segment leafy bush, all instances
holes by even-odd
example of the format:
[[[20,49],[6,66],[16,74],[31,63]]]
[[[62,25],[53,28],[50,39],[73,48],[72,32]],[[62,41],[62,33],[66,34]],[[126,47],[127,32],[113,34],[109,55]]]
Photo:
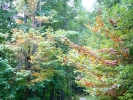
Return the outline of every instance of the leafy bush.
[[[4,43],[5,41],[5,36],[7,35],[0,33],[0,43]]]
[[[11,47],[9,45],[5,45],[1,44],[0,47],[0,86],[1,90],[0,94],[0,98],[4,100],[9,99],[13,99],[15,95],[15,88],[14,90],[15,86],[15,68],[16,60],[14,59],[15,57],[12,50],[11,51]]]
[[[14,52],[12,51],[10,46],[8,45],[0,44],[0,57],[1,59],[5,59],[9,62],[7,63],[13,67],[15,67],[17,60],[15,58]]]
[[[16,90],[19,89],[20,85],[18,80],[21,79],[25,80],[24,79],[30,74],[26,74],[29,72],[17,72],[17,70],[16,65],[17,61],[15,57],[14,53],[9,45],[5,45],[1,44],[0,47],[0,90],[1,88],[0,93],[0,99],[5,100],[15,100],[16,96],[15,98],[16,94]],[[21,74],[22,76],[19,75]]]
[[[123,96],[119,96],[119,100],[132,100],[133,96],[133,92],[127,91]]]

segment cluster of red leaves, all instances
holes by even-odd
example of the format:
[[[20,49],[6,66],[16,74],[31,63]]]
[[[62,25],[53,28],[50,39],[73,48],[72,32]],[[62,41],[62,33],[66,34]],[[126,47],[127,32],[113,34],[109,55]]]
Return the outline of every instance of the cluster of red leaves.
[[[107,29],[103,26],[106,26],[104,24],[103,17],[101,16],[97,16],[95,20],[96,20],[96,24],[95,22],[96,26],[95,24],[92,28],[90,24],[87,24],[87,26],[92,32],[96,32],[101,31],[101,33],[105,33],[103,32],[107,33],[106,36],[110,38],[113,42],[115,42],[119,43],[117,42],[121,43],[122,41],[120,37],[114,35],[114,33],[110,33],[110,29]],[[110,23],[114,25],[118,24],[117,23],[117,20],[111,19],[110,18],[109,23]]]
[[[116,97],[118,95],[116,91],[117,90],[117,86],[116,85],[112,85],[109,89],[109,90],[106,91],[107,94],[111,96]]]
[[[122,39],[119,37],[114,35],[116,34],[112,33],[109,33],[111,32],[107,29],[104,29],[104,32],[108,33],[105,35],[110,38],[113,42],[122,43]]]
[[[128,90],[123,90],[120,85],[119,89],[118,87],[117,89],[117,85],[113,84],[115,85],[113,85],[106,91],[107,95],[114,97],[119,97],[117,96],[122,95]],[[122,89],[122,90],[121,91],[121,89]]]
[[[118,65],[118,60],[106,60],[103,58],[98,56],[96,53],[97,52],[112,54],[116,56],[116,58],[118,58],[117,56],[119,55],[123,56],[124,54],[127,58],[128,57],[129,49],[121,49],[120,51],[116,50],[113,48],[106,48],[96,51],[90,50],[83,46],[81,46],[77,45],[72,42],[67,38],[66,37],[61,40],[64,44],[65,44],[74,49],[78,51],[81,55],[85,55],[85,56],[89,57],[90,61],[92,62],[97,61],[97,63],[101,63],[102,65],[109,66],[114,66]],[[106,81],[105,83],[102,79],[102,76],[97,73],[90,71],[88,71],[88,74],[92,76],[97,77],[95,78],[99,81],[98,85],[97,83],[85,80],[85,81],[80,83],[81,86],[84,86],[89,88],[90,87],[94,88],[97,87],[97,88],[108,87],[106,83]],[[112,85],[109,89],[110,90],[106,91],[106,94],[113,97],[117,97],[119,95],[124,93],[123,91],[120,93],[118,92],[119,90],[116,85]],[[78,65],[77,65],[79,69],[85,72],[86,71],[86,67],[80,67],[80,66],[79,62]],[[77,77],[77,79],[82,80],[82,77]],[[97,95],[97,96],[101,94],[99,91],[96,95]],[[68,60],[69,59],[65,60],[67,62]]]
[[[91,60],[95,60],[95,62],[107,65],[111,66],[115,66],[118,65],[118,61],[116,60],[106,60],[101,57],[98,57],[95,52],[87,49],[86,47],[77,45],[72,42],[67,38],[66,37],[62,39],[62,42],[66,44],[67,46],[68,44],[71,48],[75,49],[80,53],[84,55],[89,56],[89,57]],[[94,59],[91,59],[92,58]]]
[[[106,48],[98,50],[99,52],[104,53],[116,54],[117,52],[118,51],[112,48]]]
[[[67,38],[66,37],[61,40],[63,43],[76,50],[82,55],[83,55],[88,58],[89,58],[90,62],[90,63],[95,64],[102,64],[104,66],[117,66],[119,62],[120,63],[121,63],[123,58],[125,57],[128,61],[130,59],[129,56],[129,49],[125,48],[124,48],[123,44],[123,40],[118,36],[115,33],[115,31],[111,31],[111,30],[103,26],[105,26],[105,25],[103,21],[103,17],[102,16],[98,16],[96,19],[96,23],[95,25],[91,27],[91,26],[89,23],[87,26],[91,31],[95,33],[96,32],[100,32],[101,34],[105,34],[105,37],[110,40],[113,44],[114,46],[111,48],[106,48],[99,50],[96,51],[92,50],[89,49],[84,46],[80,46],[75,44],[72,42]],[[81,80],[81,86],[90,87],[95,87],[99,88],[106,87],[110,87],[108,91],[106,91],[107,95],[113,96],[114,97],[118,97],[116,96],[120,95],[118,91],[119,90],[116,85],[112,85],[111,88],[107,83],[106,85],[106,81],[104,81],[101,74],[96,73],[89,70],[88,70],[86,74],[88,74],[93,77],[93,75],[95,79],[96,78],[99,83],[94,82],[82,79],[82,77],[77,77],[77,79]],[[107,53],[106,54],[112,55],[113,59],[117,59],[118,60],[107,59],[106,57],[106,59],[101,56],[98,55],[96,55],[100,53],[103,54]],[[79,63],[80,62],[76,63],[76,67],[80,70],[81,70],[85,73],[87,68],[83,67],[81,63],[80,65]],[[118,24],[117,23],[116,20],[110,20],[110,23],[114,25]],[[65,61],[66,64],[68,60],[67,56],[64,61]],[[97,95],[102,94],[99,91]]]
[[[122,49],[119,51],[112,48],[106,48],[98,50],[99,52],[104,53],[108,53],[112,55],[114,55],[119,59],[120,56],[122,56],[126,58],[128,61],[130,59],[129,54],[129,49],[127,48]]]
[[[128,61],[130,59],[129,54],[129,50],[127,48],[120,50],[118,50],[116,51],[114,48],[118,48],[119,46],[119,49],[122,48],[124,48],[122,45],[124,41],[118,36],[115,34],[117,32],[113,31],[112,31],[108,28],[104,27],[105,25],[104,24],[103,17],[101,16],[97,16],[96,19],[96,26],[91,27],[91,26],[89,23],[87,26],[92,32],[96,32],[100,31],[100,33],[105,34],[107,38],[108,38],[112,41],[114,45],[113,48],[109,48],[108,50],[107,48],[100,50],[99,51],[103,53],[108,53],[112,55],[115,55],[117,59],[118,57],[119,61],[121,57],[122,58],[125,57]],[[119,22],[115,19],[110,19],[109,22],[110,24],[117,25],[117,22]],[[106,62],[102,61],[103,62],[108,64],[108,60],[104,61]]]
[[[95,83],[91,82],[85,82],[85,86],[89,87],[93,87],[96,86]]]

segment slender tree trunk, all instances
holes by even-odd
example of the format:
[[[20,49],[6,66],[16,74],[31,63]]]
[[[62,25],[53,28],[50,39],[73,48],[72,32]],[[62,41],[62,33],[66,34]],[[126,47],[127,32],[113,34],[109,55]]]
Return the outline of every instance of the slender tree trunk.
[[[76,98],[76,91],[74,90],[76,90],[75,86],[75,82],[73,85],[74,85],[73,93],[74,99],[75,100]]]
[[[27,22],[28,16],[24,14],[24,23],[27,24]]]
[[[67,90],[67,99],[69,100],[69,96],[68,98],[69,94],[68,83],[69,79],[68,81],[68,76],[66,74],[66,78]],[[66,68],[67,73],[68,75],[68,65]]]
[[[28,17],[27,14],[26,16],[24,12],[24,22],[25,26],[28,26],[27,25],[27,21]],[[26,27],[26,28],[25,31],[28,32],[28,28]]]
[[[36,90],[29,89],[31,90],[29,92],[30,96],[29,97],[33,99],[36,98]]]
[[[72,93],[71,83],[72,79],[71,81],[71,71],[69,67],[68,66],[66,71],[67,71],[66,79],[67,83],[67,98],[68,100],[72,100],[72,95],[71,91]],[[69,75],[69,76],[68,77],[68,75]]]
[[[54,84],[52,83],[51,87],[50,96],[50,100],[54,100]]]
[[[30,56],[25,55],[26,58],[25,61],[26,70],[31,70],[31,63],[29,61],[31,60]],[[26,87],[25,95],[24,100],[28,100],[29,94],[29,88]],[[27,83],[28,82],[32,79],[30,79],[30,74],[27,79]],[[28,49],[28,54],[30,54],[30,46]]]
[[[28,100],[29,92],[29,88],[26,87],[24,99],[22,100]]]
[[[31,20],[32,18],[32,27],[33,29],[36,25],[35,24],[35,15],[32,15]]]
[[[46,93],[45,88],[44,86],[43,91],[42,100],[45,100],[45,91]]]
[[[57,90],[56,92],[57,96],[57,100],[60,100],[61,96],[60,98],[60,90]]]
[[[40,11],[40,15],[41,17],[42,9],[41,2],[43,1],[40,0],[39,11]],[[39,28],[41,28],[41,21],[39,24]]]
[[[72,73],[72,69],[70,68],[68,68],[69,76],[70,74],[68,84],[70,93],[69,96],[69,100],[72,100],[72,84],[71,86],[72,80],[72,75],[71,77]]]
[[[74,100],[76,99],[76,86],[75,82],[71,83],[73,84],[73,92]],[[74,75],[72,71],[72,73],[74,79]]]
[[[61,100],[64,100],[65,99],[64,94],[64,92],[62,88],[61,91]]]

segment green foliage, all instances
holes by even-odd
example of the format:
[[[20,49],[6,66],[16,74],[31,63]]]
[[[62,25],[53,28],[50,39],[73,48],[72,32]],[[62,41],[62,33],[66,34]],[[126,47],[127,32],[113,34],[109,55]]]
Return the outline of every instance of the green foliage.
[[[52,23],[44,23],[41,25],[45,25],[45,29],[47,29],[50,25],[55,31],[61,29],[67,30],[76,31],[82,32],[82,31],[84,28],[84,23],[86,23],[85,15],[84,17],[83,15],[88,13],[83,9],[82,8],[81,0],[72,0],[74,1],[68,0],[59,0],[59,1],[57,0],[53,1],[50,0],[43,5],[45,6],[42,6],[42,10],[41,15],[51,16],[51,14],[54,14],[53,18],[52,19]],[[38,10],[37,12],[39,12]],[[54,13],[53,12],[54,10]]]
[[[38,97],[34,98],[28,98],[28,100],[42,100]]]
[[[14,90],[15,86],[14,88],[15,84],[15,66],[16,62],[15,61],[13,52],[10,47],[9,45],[0,45],[0,82],[1,80],[0,85],[1,90],[0,94],[0,98],[3,99],[13,99],[15,96],[15,88]]]
[[[15,27],[14,20],[13,18],[16,13],[15,11],[16,11],[12,2],[12,0],[1,0],[0,3],[0,8],[1,6],[0,13],[0,24],[1,22],[0,27],[0,32],[3,33],[10,33],[11,32],[11,28],[14,28]]]
[[[127,92],[122,95],[124,96],[119,96],[119,98],[118,96],[119,100],[132,100],[133,96],[133,92],[127,91]]]
[[[0,42],[1,44],[5,42],[6,38],[6,35],[1,33],[0,34]]]
[[[14,10],[11,8],[15,5],[12,5],[12,1],[10,1],[10,8],[5,10],[3,9],[0,10],[1,12],[0,21],[2,21],[1,25],[2,30],[0,30],[3,33],[0,37],[0,43],[8,44],[12,47],[9,47],[9,51],[7,52],[8,47],[1,48],[0,55],[2,63],[6,63],[4,69],[1,70],[11,69],[8,77],[7,72],[3,71],[2,75],[7,74],[7,76],[1,76],[7,78],[7,82],[8,84],[4,84],[4,86],[9,86],[9,89],[0,94],[2,99],[20,100],[24,99],[26,100],[31,99],[40,100],[40,98],[52,98],[52,91],[56,93],[57,96],[61,96],[61,92],[66,95],[69,100],[74,89],[72,87],[74,83],[73,68],[69,68],[68,66],[63,66],[61,60],[60,62],[59,57],[62,57],[63,53],[67,53],[68,49],[62,42],[61,44],[60,38],[67,37],[73,41],[78,43],[77,39],[78,37],[78,32],[72,31],[66,31],[62,29],[78,30],[80,26],[79,24],[84,23],[83,18],[81,18],[81,23],[75,23],[73,20],[77,15],[79,11],[76,7],[80,5],[79,1],[74,1],[73,7],[67,4],[71,1],[70,0],[56,1],[50,0],[46,2],[39,0],[34,0],[34,3],[30,0],[19,0],[15,2],[16,6]],[[11,41],[6,42],[3,35],[6,31],[11,38],[12,36]],[[18,10],[18,14],[24,13],[24,17],[18,17],[14,16],[14,11]],[[47,90],[46,93],[46,97],[44,97],[44,86]],[[0,1],[2,7],[2,3],[9,3],[9,1],[7,0],[4,2]],[[52,29],[44,30],[50,26],[54,27]],[[16,23],[18,27],[14,28],[14,26]],[[5,98],[3,93],[7,94]],[[54,32],[53,29],[59,31]],[[14,24],[14,20],[17,22]],[[9,78],[13,78],[11,81]],[[45,32],[46,33],[40,33]],[[31,94],[34,93],[34,95]],[[1,86],[2,87],[3,83]]]
[[[5,45],[1,44],[0,47],[0,82],[1,80],[0,84],[0,88],[2,89],[0,93],[0,98],[3,99],[7,99],[12,100],[16,98],[16,91],[21,87],[19,86],[23,86],[27,85],[26,83],[27,77],[28,77],[30,73],[29,71],[24,71],[26,72],[22,71],[17,71],[16,65],[17,61],[14,53],[12,49],[11,50],[11,46],[7,45]]]
[[[119,95],[121,95],[128,89],[129,91],[132,82],[130,78],[130,74],[132,77],[132,70],[129,71],[127,67],[129,63],[132,67],[132,48],[131,43],[132,45],[132,39],[129,37],[133,37],[132,36],[130,32],[132,32],[132,24],[130,24],[132,17],[128,18],[126,14],[127,13],[128,14],[132,12],[131,8],[130,10],[129,2],[133,1],[132,0],[127,1],[120,1],[124,4],[118,3],[113,2],[115,1],[108,1],[111,2],[111,6],[109,7],[107,1],[101,1],[99,4],[90,16],[90,17],[94,16],[93,17],[88,19],[93,20],[88,22],[87,26],[90,33],[89,35],[85,34],[85,36],[88,36],[85,41],[82,41],[83,44],[87,44],[87,47],[86,45],[82,46],[77,45],[71,42],[65,38],[64,43],[68,45],[74,49],[75,50],[70,50],[66,56],[65,62],[69,65],[75,65],[76,68],[79,68],[74,72],[76,73],[80,73],[78,77],[76,79],[78,84],[87,88],[88,92],[96,94],[96,95],[101,93],[107,95],[107,96],[106,100],[109,96],[110,99],[117,99]],[[117,61],[117,64],[112,63],[115,66],[110,66],[111,62],[108,62],[112,60]],[[104,60],[108,61],[106,62],[108,63],[100,62],[99,60],[103,61]],[[121,73],[123,77],[126,77],[124,81],[124,78],[121,78],[120,79]],[[122,67],[118,65],[127,66],[124,68],[120,68]],[[129,74],[124,74],[126,69]],[[97,14],[94,13],[97,12]]]
[[[15,59],[15,55],[12,49],[11,50],[11,46],[2,44],[0,44],[0,55],[1,59],[7,59],[9,64],[11,67],[15,67],[16,61],[18,60]]]
[[[86,92],[98,96],[100,100],[112,100],[114,99],[127,100],[132,98],[133,88],[132,82],[133,70],[133,42],[133,20],[132,18],[133,8],[132,4],[133,0],[97,0],[94,11],[88,13],[83,9],[81,4],[81,0],[48,0],[45,2],[42,0],[17,0],[15,9],[12,0],[1,0],[0,3],[1,8],[0,11],[0,57],[0,88],[2,89],[0,92],[0,99],[5,100],[39,100],[46,99],[55,100],[61,98],[69,100],[75,95],[75,83],[76,83],[86,88]],[[17,10],[17,14],[24,13],[24,16],[20,17],[13,16]],[[16,23],[13,23],[15,19]],[[7,43],[6,40],[10,40]]]
[[[118,81],[119,84],[122,84],[121,88],[123,88],[121,89],[126,91],[123,93],[124,94],[118,97],[119,99],[120,100],[131,100],[133,96],[132,93],[133,95],[133,85],[132,84],[133,80],[132,82],[133,69],[132,65],[127,65],[125,66],[121,67],[123,66],[119,67],[123,69],[120,73],[118,77],[119,77],[117,81]]]
[[[14,86],[14,73],[15,69],[10,66],[7,59],[2,59],[4,60],[0,59],[0,79],[1,83],[0,84],[0,88],[2,89],[0,94],[0,98],[3,99],[13,99],[14,97],[15,91],[13,90]]]

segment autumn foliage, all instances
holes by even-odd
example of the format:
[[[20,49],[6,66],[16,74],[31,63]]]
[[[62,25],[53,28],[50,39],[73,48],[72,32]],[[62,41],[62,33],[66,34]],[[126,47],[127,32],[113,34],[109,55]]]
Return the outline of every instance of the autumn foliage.
[[[116,32],[111,30],[107,28],[106,27],[102,17],[101,15],[96,17],[96,22],[94,26],[87,24],[87,26],[89,29],[91,31],[97,34],[97,33],[102,35],[111,42],[113,47],[107,48],[98,49],[94,49],[90,47],[77,45],[69,40],[69,39],[65,37],[61,39],[62,43],[63,43],[71,48],[75,53],[76,51],[75,55],[67,54],[70,56],[66,56],[62,59],[65,64],[74,65],[77,70],[76,72],[80,73],[83,75],[79,75],[76,79],[76,82],[80,85],[85,87],[90,91],[88,92],[92,91],[94,92],[93,88],[98,89],[95,91],[97,91],[96,95],[99,96],[97,95],[103,94],[103,90],[108,95],[114,97],[116,97],[123,94],[125,92],[118,92],[119,90],[120,89],[118,84],[114,84],[115,82],[115,80],[111,80],[114,76],[114,79],[119,72],[117,71],[113,71],[116,69],[113,67],[119,66],[119,64],[123,63],[123,59],[124,60],[128,61],[130,58],[129,54],[129,50],[128,48],[124,48],[124,42],[121,38],[117,36]],[[109,23],[113,24],[116,24],[117,22],[112,21]],[[106,72],[102,71],[104,70],[108,72]],[[71,59],[68,57],[72,57]],[[77,54],[77,58],[76,55],[76,54]],[[71,60],[74,59],[76,60]],[[85,62],[88,61],[90,62]],[[91,70],[92,69],[94,70]]]

